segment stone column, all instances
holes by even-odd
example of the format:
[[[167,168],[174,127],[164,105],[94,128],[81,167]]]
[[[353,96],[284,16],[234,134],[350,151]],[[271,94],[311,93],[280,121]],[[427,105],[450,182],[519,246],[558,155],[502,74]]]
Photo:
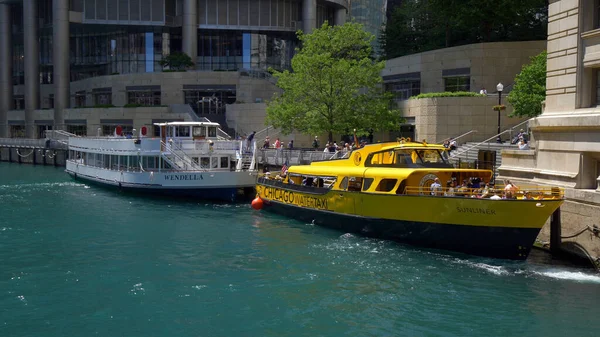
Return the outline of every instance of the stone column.
[[[197,45],[198,23],[197,12],[198,14],[197,0],[184,0],[183,9],[183,16],[182,39],[182,51],[192,58],[192,62],[197,63]]]
[[[36,138],[35,131],[34,118],[35,110],[40,108],[39,103],[40,82],[39,77],[39,49],[38,26],[38,1],[34,0],[23,0],[23,7],[24,41],[24,87],[25,129],[27,138]]]
[[[316,27],[316,15],[317,9],[316,0],[303,0],[302,13],[303,27],[303,32],[306,34],[310,34]]]
[[[10,5],[6,4],[0,4],[0,138],[8,137],[8,111],[12,109],[13,99],[12,66],[11,15]]]
[[[69,0],[53,0],[53,63],[54,111],[54,129],[64,130],[64,109],[70,108],[70,70],[69,57],[70,53],[69,42],[70,37],[69,32]]]
[[[334,21],[335,21],[335,25],[343,25],[346,23],[347,17],[347,10],[344,8],[340,8],[336,9]]]

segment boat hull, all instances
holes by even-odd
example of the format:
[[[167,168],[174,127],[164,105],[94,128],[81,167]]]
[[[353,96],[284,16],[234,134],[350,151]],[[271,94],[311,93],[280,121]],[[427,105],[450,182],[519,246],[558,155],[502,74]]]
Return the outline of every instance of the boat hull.
[[[350,233],[360,234],[364,236],[395,241],[422,247],[452,251],[473,255],[504,259],[522,260],[526,259],[540,230],[536,228],[518,228],[469,226],[398,220],[366,218],[316,210],[303,207],[292,206],[276,202],[267,202],[264,209],[270,211],[302,221]]]
[[[99,185],[121,189],[120,190],[152,195],[159,195],[177,197],[187,197],[211,200],[234,201],[238,198],[239,192],[253,189],[255,181],[256,173],[252,172],[217,171],[213,172],[121,172],[77,165],[68,162],[66,172],[75,179],[93,183]]]
[[[321,195],[306,193],[299,190],[290,190],[257,184],[257,193],[263,200],[265,210],[281,214],[305,222],[371,237],[391,240],[424,247],[454,251],[474,255],[505,259],[523,260],[527,258],[538,234],[548,218],[561,204],[563,200],[497,200],[456,197],[443,197],[396,195],[380,195],[365,193],[330,191]]]

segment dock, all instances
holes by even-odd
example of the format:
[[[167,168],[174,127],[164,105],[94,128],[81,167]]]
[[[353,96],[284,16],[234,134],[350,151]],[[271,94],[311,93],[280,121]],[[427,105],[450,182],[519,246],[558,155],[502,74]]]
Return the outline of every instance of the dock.
[[[65,166],[68,155],[68,145],[63,141],[55,139],[37,139],[15,138],[0,138],[0,161],[38,165]]]

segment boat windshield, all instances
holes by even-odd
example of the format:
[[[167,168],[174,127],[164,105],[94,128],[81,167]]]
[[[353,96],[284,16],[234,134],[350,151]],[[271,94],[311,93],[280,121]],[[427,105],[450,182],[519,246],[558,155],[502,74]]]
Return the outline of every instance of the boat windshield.
[[[397,166],[424,165],[437,164],[448,165],[448,161],[438,149],[404,149],[396,149],[374,153],[367,161],[367,166]]]

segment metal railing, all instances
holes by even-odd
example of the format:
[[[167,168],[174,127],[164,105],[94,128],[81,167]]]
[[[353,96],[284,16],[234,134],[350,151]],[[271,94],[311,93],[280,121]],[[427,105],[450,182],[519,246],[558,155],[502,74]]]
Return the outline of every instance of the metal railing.
[[[178,145],[172,142],[166,143],[161,140],[161,147],[166,150],[163,154],[169,161],[183,170],[207,171],[207,169],[194,162]],[[169,158],[171,154],[175,159]]]
[[[471,130],[467,132],[460,135],[456,137],[451,137],[444,139],[439,143],[441,143],[445,142],[447,140],[453,139],[457,141],[462,138],[473,133],[477,133],[479,131],[475,130]]]
[[[46,139],[40,139],[18,138],[0,138],[0,147],[30,148],[36,148],[59,149],[68,149],[68,144],[54,140]]]
[[[490,148],[489,143],[490,145],[491,141],[496,139],[500,136],[504,134],[508,133],[512,141],[512,135],[513,129],[514,129],[529,122],[529,120],[525,120],[527,121],[522,122],[491,137],[474,145],[470,146],[465,149],[460,149],[455,151],[451,155],[450,159],[455,159],[462,154],[467,153],[472,150],[481,148],[483,144],[488,144],[488,149]]]
[[[532,200],[555,200],[564,198],[564,189],[556,187],[522,186],[516,191],[511,194],[506,192],[503,185],[496,185],[487,189],[483,186],[480,188],[456,187],[438,187],[433,192],[429,186],[407,186],[402,194],[415,195],[429,195],[449,197],[487,198],[489,198],[495,195],[504,198],[515,199],[521,199],[526,200],[525,198]]]

